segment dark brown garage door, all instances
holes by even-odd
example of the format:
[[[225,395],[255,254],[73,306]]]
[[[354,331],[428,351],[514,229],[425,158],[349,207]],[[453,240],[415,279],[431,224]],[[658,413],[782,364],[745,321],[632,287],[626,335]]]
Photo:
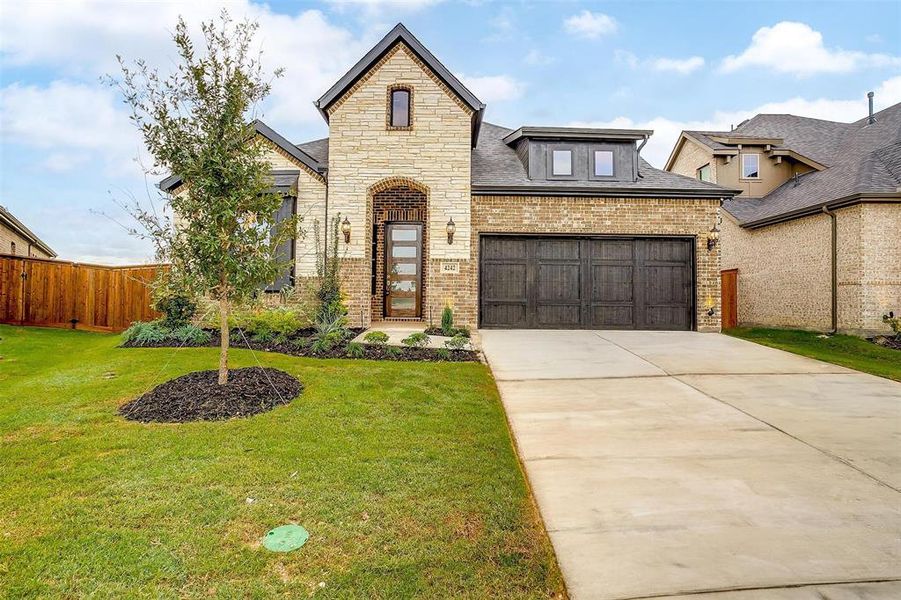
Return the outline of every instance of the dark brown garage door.
[[[480,250],[480,327],[532,328],[657,329],[690,330],[693,324],[693,266],[692,240],[684,238],[595,238],[482,236]]]

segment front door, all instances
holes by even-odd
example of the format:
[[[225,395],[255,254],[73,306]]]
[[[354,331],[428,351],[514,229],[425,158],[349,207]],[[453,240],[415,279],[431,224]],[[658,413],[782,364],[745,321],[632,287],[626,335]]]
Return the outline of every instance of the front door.
[[[388,223],[386,227],[386,247],[385,316],[390,317],[421,317],[422,253],[422,224],[412,223]]]

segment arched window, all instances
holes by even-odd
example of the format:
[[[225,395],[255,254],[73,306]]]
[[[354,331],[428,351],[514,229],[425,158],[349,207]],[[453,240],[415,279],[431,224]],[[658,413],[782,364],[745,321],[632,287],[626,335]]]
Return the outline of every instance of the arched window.
[[[410,88],[395,88],[390,90],[390,104],[389,108],[390,112],[389,126],[399,128],[406,128],[411,126],[411,114],[412,96]]]

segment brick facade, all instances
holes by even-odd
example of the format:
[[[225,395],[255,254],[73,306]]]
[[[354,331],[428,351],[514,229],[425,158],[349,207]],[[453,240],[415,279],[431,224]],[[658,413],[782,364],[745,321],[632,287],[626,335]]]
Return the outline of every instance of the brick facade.
[[[607,234],[691,236],[695,238],[696,302],[696,322],[698,331],[719,331],[721,322],[720,309],[720,256],[718,247],[708,252],[706,241],[708,232],[719,214],[720,200],[696,200],[674,199],[485,196],[473,196],[473,212],[472,265],[478,264],[478,235],[489,233],[570,234],[603,235]],[[472,268],[470,284],[467,288],[468,299],[460,313],[475,321],[477,317],[477,275]],[[709,307],[715,308],[712,316],[707,314]]]

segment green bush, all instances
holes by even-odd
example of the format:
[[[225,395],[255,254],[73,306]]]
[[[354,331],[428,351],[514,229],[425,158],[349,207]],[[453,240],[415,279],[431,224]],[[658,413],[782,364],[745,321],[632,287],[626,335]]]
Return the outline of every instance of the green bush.
[[[162,325],[161,320],[145,322],[138,321],[133,323],[123,334],[123,342],[140,346],[149,345],[162,342],[166,340],[169,333]]]
[[[441,328],[442,332],[446,335],[452,335],[453,325],[453,310],[449,305],[445,305],[441,317]]]
[[[352,342],[347,345],[346,351],[346,355],[350,358],[363,358],[365,355],[365,349],[363,345],[356,342]]]
[[[883,322],[890,326],[894,334],[895,338],[901,340],[901,317],[896,317],[893,311],[888,312],[890,313],[883,315]]]
[[[162,324],[166,329],[174,330],[188,325],[195,314],[197,307],[197,303],[191,298],[183,294],[164,295],[156,301],[154,307],[158,311],[163,313]]]
[[[396,358],[400,357],[402,353],[402,349],[396,346],[385,346],[385,356],[391,358]]]
[[[465,348],[469,343],[469,339],[463,335],[457,334],[449,340],[445,341],[445,345],[447,349],[454,350],[461,350]]]
[[[260,342],[278,341],[282,342],[302,328],[303,324],[295,312],[287,308],[279,307],[259,311],[249,315],[243,328],[251,334],[254,340]]]
[[[415,332],[402,340],[402,343],[406,346],[416,348],[421,348],[426,346],[430,340],[429,336],[423,332]]]
[[[170,331],[168,337],[176,341],[181,344],[201,346],[210,342],[212,336],[206,331],[193,325],[188,324]]]
[[[364,337],[365,342],[373,345],[382,346],[386,345],[389,340],[389,335],[383,332],[374,330],[366,333]]]
[[[445,348],[440,348],[436,350],[436,356],[439,360],[446,361],[451,359],[451,354],[449,350]]]

